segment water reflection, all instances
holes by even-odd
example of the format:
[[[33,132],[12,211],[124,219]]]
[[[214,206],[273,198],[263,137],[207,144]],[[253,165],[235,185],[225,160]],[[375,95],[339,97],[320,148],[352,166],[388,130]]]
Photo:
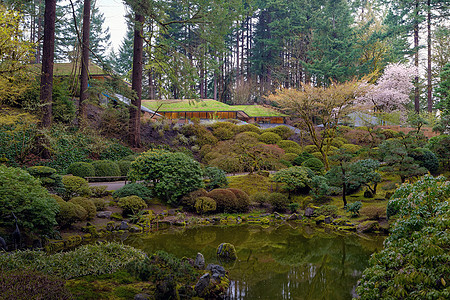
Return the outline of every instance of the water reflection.
[[[367,265],[370,254],[382,248],[383,237],[362,238],[350,235],[339,235],[334,232],[327,232],[309,227],[301,226],[295,227],[287,225],[264,228],[259,226],[243,225],[244,226],[224,227],[213,226],[184,229],[173,229],[142,235],[133,235],[127,238],[124,243],[140,248],[148,253],[152,253],[157,250],[164,250],[179,257],[195,257],[198,251],[205,255],[207,263],[219,263],[215,255],[215,249],[221,242],[229,242],[235,244],[239,258],[235,263],[225,264],[231,280],[229,295],[231,299],[351,299],[354,288],[364,269]]]

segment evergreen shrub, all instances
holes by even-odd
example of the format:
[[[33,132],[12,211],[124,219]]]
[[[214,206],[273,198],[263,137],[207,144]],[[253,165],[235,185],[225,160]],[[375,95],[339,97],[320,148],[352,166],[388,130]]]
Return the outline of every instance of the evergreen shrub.
[[[91,219],[95,217],[96,215],[96,207],[94,203],[93,203],[91,199],[84,197],[75,197],[68,201],[70,203],[77,204],[84,208],[86,210],[87,214],[87,219]]]
[[[282,138],[277,134],[273,132],[263,132],[259,137],[259,141],[260,141],[266,144],[277,144]]]
[[[92,164],[95,170],[95,176],[98,177],[117,176],[121,176],[121,174],[119,166],[115,162],[107,160],[97,160],[99,161],[94,161]]]
[[[322,161],[320,159],[316,158],[310,158],[303,162],[302,166],[310,169],[317,174],[318,174],[322,173],[324,169],[324,165]]]
[[[256,133],[258,136],[261,132],[261,130],[258,126],[251,124],[246,124],[242,125],[238,125],[236,128],[236,132],[240,133],[247,132],[247,133],[250,132]]]
[[[268,198],[268,202],[271,204],[273,211],[279,212],[283,212],[287,209],[290,202],[288,198],[285,194],[274,192],[276,193],[273,193],[269,194]]]
[[[248,194],[241,190],[236,188],[227,188],[232,192],[233,192],[236,197],[237,202],[235,203],[237,204],[236,206],[237,212],[244,212],[248,211],[250,203],[250,198],[248,195]]]
[[[131,184],[127,184],[113,192],[112,195],[116,199],[129,196],[138,196],[144,200],[148,201],[149,200],[153,197],[153,194],[151,190],[144,185],[139,183],[129,183]]]
[[[209,197],[198,197],[197,199],[196,197],[194,208],[197,213],[201,214],[205,214],[214,212],[216,209],[217,205],[215,200]]]
[[[104,151],[100,153],[100,159],[103,160],[108,160],[117,161],[122,159],[130,155],[133,155],[133,151],[129,148],[125,146],[118,143],[114,143],[110,145],[109,145]]]
[[[275,133],[279,136],[284,140],[286,140],[294,134],[293,129],[292,131],[289,127],[282,125],[270,128],[268,128],[263,130],[264,132],[268,132]]]
[[[137,196],[128,196],[126,197],[120,198],[118,202],[118,206],[123,209],[123,214],[124,216],[129,215],[133,215],[147,207],[145,201],[141,198]]]
[[[65,190],[65,194],[66,198],[70,198],[76,196],[83,196],[81,197],[87,196],[87,197],[91,195],[91,190],[90,190],[88,182],[84,179],[80,177],[76,176],[69,175],[67,176],[63,176],[62,182],[64,186]]]
[[[87,211],[81,205],[70,202],[66,202],[60,197],[56,195],[51,195],[56,201],[59,207],[59,211],[56,216],[56,220],[60,227],[62,228],[71,226],[73,223],[86,220],[88,215]]]
[[[215,189],[211,191],[210,191],[207,196],[215,200],[217,205],[216,210],[219,212],[225,212],[227,213],[234,212],[238,211],[239,207],[238,208],[237,198],[233,192],[227,189]]]
[[[83,162],[76,162],[71,164],[70,164],[66,171],[67,174],[71,174],[74,176],[83,177],[81,178],[90,177],[94,177],[95,175],[95,171],[94,167],[91,163]]]
[[[250,196],[251,201],[260,204],[258,205],[262,205],[268,202],[268,193],[264,192],[258,192]]]
[[[186,209],[191,210],[194,208],[195,208],[196,199],[200,197],[205,197],[209,194],[208,193],[205,189],[202,188],[191,192],[185,195],[181,198],[180,204]]]
[[[124,160],[120,160],[122,161],[118,161],[117,164],[120,170],[120,176],[127,176],[129,169],[130,171],[132,161]]]

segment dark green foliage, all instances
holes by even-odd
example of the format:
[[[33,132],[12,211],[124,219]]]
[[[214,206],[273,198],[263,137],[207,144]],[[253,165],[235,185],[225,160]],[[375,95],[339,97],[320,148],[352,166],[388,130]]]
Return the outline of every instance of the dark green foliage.
[[[195,211],[199,214],[204,214],[211,213],[215,211],[217,207],[216,201],[213,199],[209,197],[200,197],[196,198],[194,206]]]
[[[115,162],[107,160],[100,160],[98,161],[94,161],[92,164],[94,168],[95,172],[95,176],[99,177],[114,176],[120,176],[121,174],[119,167]]]
[[[181,198],[180,203],[184,208],[185,209],[192,210],[195,206],[196,199],[199,197],[205,197],[209,194],[208,193],[205,189],[202,188],[191,192],[185,195]]]
[[[264,192],[258,192],[254,194],[250,196],[250,198],[252,202],[255,202],[261,205],[268,202],[268,198],[269,194]]]
[[[303,163],[305,161],[311,158],[315,158],[314,157],[311,153],[307,152],[302,152],[301,154],[297,156],[298,157],[294,159],[293,164],[297,166],[301,166]]]
[[[217,188],[221,188],[229,186],[228,185],[228,180],[224,171],[218,168],[214,167],[207,167],[203,170],[203,174],[206,184],[206,188],[210,190]]]
[[[126,196],[128,197],[123,197],[119,199],[118,204],[119,207],[123,209],[123,214],[124,216],[136,214],[137,213],[141,210],[147,207],[147,206],[144,200],[138,196]]]
[[[356,291],[362,300],[375,299],[444,299],[448,298],[450,291],[448,283],[450,279],[450,267],[448,263],[450,255],[448,250],[450,246],[450,233],[449,226],[450,208],[448,200],[450,196],[450,186],[448,181],[442,177],[435,178],[427,175],[413,184],[404,184],[398,188],[389,202],[388,208],[393,207],[398,220],[390,227],[390,236],[384,241],[384,250],[373,255],[369,262],[370,266],[366,269]],[[388,209],[388,214],[393,215]]]
[[[0,299],[15,299],[19,300],[24,299],[42,299],[55,300],[74,299],[65,286],[65,281],[56,277],[29,270],[21,270],[19,271],[0,272]]]
[[[129,169],[130,171],[132,161],[122,160],[121,161],[117,161],[117,164],[120,170],[120,175],[123,176],[127,176]]]
[[[289,127],[282,125],[283,126],[278,126],[270,128],[265,129],[264,132],[264,133],[269,132],[274,133],[281,137],[284,140],[286,140],[294,134],[294,133]]]
[[[250,203],[250,199],[247,193],[239,189],[233,188],[228,188],[229,191],[233,192],[236,197],[237,201],[236,202],[237,204],[236,209],[237,207],[237,212],[247,212],[249,208]]]
[[[101,153],[100,154],[100,158],[103,160],[108,160],[117,161],[123,159],[123,158],[133,154],[133,151],[132,151],[127,147],[117,143],[113,143],[115,144],[112,144]]]
[[[439,168],[439,161],[436,155],[431,151],[425,148],[417,148],[412,151],[410,155],[414,158],[414,160],[418,162],[421,167],[425,167],[429,172],[433,174],[437,172]]]
[[[361,209],[362,205],[363,204],[359,201],[355,201],[357,202],[352,203],[347,206],[347,212],[350,212],[353,217],[359,215],[359,210]]]
[[[433,137],[429,139],[427,147],[428,148],[435,153],[443,167],[446,170],[450,169],[450,135],[438,135],[440,136]]]
[[[290,203],[288,198],[285,194],[279,193],[272,193],[270,194],[269,195],[267,201],[271,204],[273,211],[282,212],[284,212],[287,208],[289,204]]]
[[[323,162],[319,159],[314,157],[315,158],[310,158],[306,160],[302,163],[302,166],[305,167],[310,168],[313,172],[317,174],[321,174],[324,170],[324,166]]]
[[[84,178],[87,177],[94,177],[95,175],[95,171],[94,167],[91,163],[83,162],[77,162],[70,164],[66,171],[67,174],[72,174],[72,175]]]
[[[89,199],[94,203],[95,206],[97,211],[103,211],[105,208],[107,204],[107,201],[105,199],[101,198],[93,198]]]
[[[107,187],[109,186],[104,185],[102,186],[90,186],[89,188],[91,192],[92,197],[94,197],[98,198],[110,195],[110,191],[107,191]]]
[[[49,167],[43,166],[35,166],[27,168],[27,171],[34,177],[40,180],[42,185],[52,192],[63,193],[64,188],[62,182],[62,176],[57,173],[55,169]]]
[[[177,203],[180,197],[192,191],[203,187],[203,173],[199,163],[185,154],[178,152],[174,153],[162,150],[151,150],[141,154],[132,164],[129,174],[129,179],[133,181],[144,180],[153,190],[156,195],[168,203]]]
[[[234,137],[234,132],[231,130],[226,128],[220,127],[214,128],[213,133],[213,135],[219,140],[228,140]]]
[[[157,295],[155,295],[157,299],[175,299],[177,293],[176,289],[187,291],[192,291],[187,295],[186,299],[194,297],[194,293],[192,288],[198,280],[199,274],[187,260],[181,260],[163,251],[159,251],[152,255],[142,260],[137,260],[130,263],[126,268],[129,272],[143,281],[149,281],[157,283]]]
[[[438,108],[443,112],[443,115],[450,115],[450,63],[447,63],[444,67],[440,75],[441,79],[438,87],[435,92],[439,99],[439,103],[435,106]]]
[[[314,216],[318,216],[322,215],[327,216],[336,217],[338,212],[338,207],[334,205],[323,205],[314,210]]]
[[[115,199],[130,196],[134,196],[132,195],[138,196],[143,199],[149,201],[152,197],[152,191],[144,185],[139,183],[129,183],[131,184],[127,184],[113,192],[112,195]]]
[[[314,176],[309,182],[308,184],[310,188],[310,193],[314,199],[315,200],[319,200],[329,194],[331,188],[328,184],[328,181],[326,177],[322,176]]]
[[[84,179],[80,177],[76,176],[69,175],[63,177],[62,182],[65,189],[65,196],[67,199],[71,198],[75,196],[79,196],[83,197],[91,195],[91,191],[90,191],[88,182]]]
[[[73,223],[86,220],[88,214],[86,210],[81,205],[70,202],[67,202],[58,196],[52,194],[52,196],[56,201],[59,207],[59,211],[56,216],[56,220],[61,228],[67,227],[72,225]]]
[[[207,196],[215,200],[217,205],[216,211],[221,212],[228,212],[226,213],[234,212],[238,211],[238,206],[237,199],[234,193],[231,191],[227,189],[215,189],[211,191],[210,191]]]
[[[91,219],[95,217],[96,215],[96,207],[94,203],[90,199],[83,197],[75,197],[70,200],[67,202],[79,205],[85,209],[87,213],[87,219]]]
[[[278,144],[276,143],[283,139],[277,134],[273,132],[263,132],[259,137],[259,141],[260,141],[266,144]]]
[[[296,166],[291,168],[282,169],[274,174],[273,179],[274,182],[279,182],[284,184],[283,188],[289,192],[289,193],[298,191],[306,187],[309,180],[308,171],[303,167]]]
[[[1,213],[0,223],[3,226],[12,226],[14,220],[11,215],[12,212],[17,216],[19,227],[23,230],[48,234],[53,232],[53,226],[57,224],[55,218],[59,208],[56,202],[45,188],[41,186],[39,180],[33,177],[27,172],[18,168],[6,167],[0,164],[0,215]],[[7,218],[8,215],[12,217]]]

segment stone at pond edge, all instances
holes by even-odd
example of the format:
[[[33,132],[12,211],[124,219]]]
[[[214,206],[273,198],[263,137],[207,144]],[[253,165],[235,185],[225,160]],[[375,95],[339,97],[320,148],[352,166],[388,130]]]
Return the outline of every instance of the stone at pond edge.
[[[119,230],[127,230],[129,227],[128,223],[126,221],[122,221],[119,227]]]
[[[312,217],[314,214],[314,209],[310,207],[307,207],[305,210],[304,216],[305,215],[307,217]]]
[[[200,269],[204,269],[205,267],[205,260],[204,256],[200,253],[197,253],[196,260],[195,258],[194,266]]]
[[[377,231],[380,229],[379,225],[377,221],[367,221],[360,223],[357,227],[357,231],[363,233],[365,233]]]
[[[207,268],[205,269],[212,272],[214,278],[220,277],[221,278],[226,276],[226,272],[225,268],[219,265],[213,264],[208,264]]]
[[[233,245],[229,243],[223,243],[219,245],[217,249],[217,256],[220,258],[230,260],[236,260],[237,258],[237,254],[234,245]]]
[[[149,294],[141,293],[142,294],[137,294],[134,296],[134,300],[148,300],[150,299],[150,295]]]
[[[194,288],[198,295],[202,295],[205,290],[209,285],[211,276],[209,273],[206,273],[199,279]]]
[[[109,219],[111,217],[112,213],[112,211],[101,211],[97,213],[97,217],[100,218],[105,218]]]

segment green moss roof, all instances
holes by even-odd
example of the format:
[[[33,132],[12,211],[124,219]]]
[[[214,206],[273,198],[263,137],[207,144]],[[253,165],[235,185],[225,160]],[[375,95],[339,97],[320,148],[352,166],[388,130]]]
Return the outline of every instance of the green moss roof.
[[[74,64],[72,63],[55,63],[54,66],[54,76],[67,76],[72,75],[73,70],[74,68]],[[91,62],[90,61],[89,68],[89,72],[90,76],[101,75],[109,75],[104,71],[97,65]],[[41,68],[41,64],[33,64],[32,68],[35,69],[36,73],[40,73]],[[80,69],[81,71],[80,65],[77,65],[77,73],[81,72]]]
[[[277,111],[260,105],[230,105],[214,100],[204,99],[202,100],[146,100],[142,101],[142,105],[152,110],[157,110],[162,112],[169,111],[212,111],[216,112],[221,111],[243,111],[251,117],[274,117],[287,116]]]

